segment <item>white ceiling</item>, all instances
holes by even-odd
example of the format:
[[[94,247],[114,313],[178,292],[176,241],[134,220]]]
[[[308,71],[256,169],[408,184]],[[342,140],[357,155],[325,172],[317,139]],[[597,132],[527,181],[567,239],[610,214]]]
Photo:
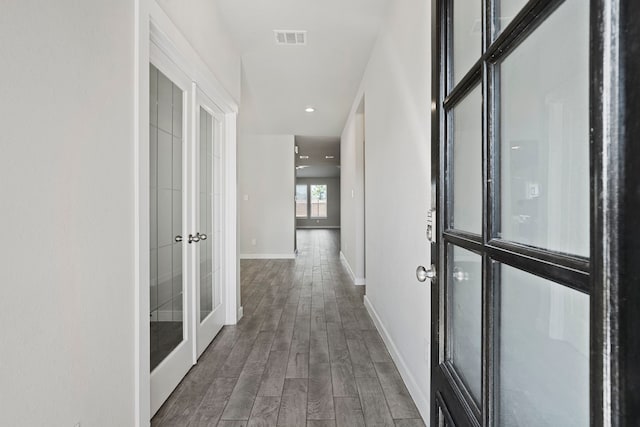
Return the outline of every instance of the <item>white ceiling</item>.
[[[317,136],[340,136],[385,13],[388,0],[217,0],[230,32],[242,56],[243,69],[241,119],[243,124],[250,132]],[[276,46],[273,30],[307,30],[308,43],[304,46]],[[303,110],[310,105],[316,108],[316,113],[307,113]]]

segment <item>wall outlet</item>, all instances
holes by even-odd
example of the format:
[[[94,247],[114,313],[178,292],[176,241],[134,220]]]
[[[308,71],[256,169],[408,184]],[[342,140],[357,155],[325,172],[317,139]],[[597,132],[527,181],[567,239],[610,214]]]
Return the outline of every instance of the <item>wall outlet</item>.
[[[255,238],[251,240],[251,243],[254,247],[257,243],[257,240]]]

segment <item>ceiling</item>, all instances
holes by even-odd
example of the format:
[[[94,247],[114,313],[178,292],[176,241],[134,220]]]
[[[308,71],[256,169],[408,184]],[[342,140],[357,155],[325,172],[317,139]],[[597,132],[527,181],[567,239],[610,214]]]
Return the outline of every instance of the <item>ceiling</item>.
[[[240,119],[246,130],[255,133],[319,136],[340,136],[385,13],[388,0],[217,0],[232,37],[242,56],[242,98]],[[273,30],[307,30],[307,44],[302,46],[276,45]],[[307,106],[316,107],[314,114],[303,111]]]
[[[298,148],[295,161],[296,169],[296,176],[299,178],[328,178],[340,176],[340,138],[336,137],[301,137],[299,136],[295,138],[295,143]],[[308,159],[301,159],[300,156],[308,156]],[[326,156],[333,156],[333,159],[327,159]]]

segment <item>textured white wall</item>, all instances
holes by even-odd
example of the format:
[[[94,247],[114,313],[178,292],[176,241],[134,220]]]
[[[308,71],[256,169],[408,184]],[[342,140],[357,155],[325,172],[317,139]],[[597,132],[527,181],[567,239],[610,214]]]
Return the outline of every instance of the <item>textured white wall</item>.
[[[260,135],[240,133],[238,137],[238,187],[239,223],[239,249],[241,255],[270,255],[293,256],[294,250],[294,193],[295,177],[294,154],[294,135]],[[255,245],[251,243],[255,238]]]
[[[357,98],[343,135],[343,143],[356,139],[356,109],[363,93],[365,98],[366,273],[367,297],[398,353],[401,371],[423,416],[428,419],[430,391],[430,365],[427,359],[430,334],[430,302],[429,287],[417,282],[414,271],[418,265],[428,265],[430,256],[425,234],[425,221],[430,199],[430,78],[431,74],[430,17],[430,2],[423,0],[404,0],[389,3],[388,18],[374,49]],[[356,179],[356,155],[344,152],[348,147],[343,147],[342,157],[343,203],[351,196],[346,178]],[[351,234],[345,228],[352,225],[343,216],[342,235]]]
[[[3,83],[0,87],[0,122],[2,128],[0,166],[0,229],[4,242],[0,250],[0,341],[0,426],[73,426],[80,421],[83,426],[132,426],[134,409],[134,126],[134,10],[132,1],[61,1],[11,0],[3,2],[0,17],[0,66]]]

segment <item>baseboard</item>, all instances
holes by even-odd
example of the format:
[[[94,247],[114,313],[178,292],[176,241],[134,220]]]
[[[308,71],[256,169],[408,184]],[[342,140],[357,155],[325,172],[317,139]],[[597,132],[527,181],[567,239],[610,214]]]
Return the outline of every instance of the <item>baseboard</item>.
[[[238,315],[237,322],[239,322],[242,318],[244,314],[243,310],[243,306],[240,306],[238,310]]]
[[[365,278],[357,278],[354,273],[348,261],[344,255],[342,251],[340,251],[340,258],[347,270],[354,285],[358,286],[362,286],[366,284],[366,282]]]
[[[342,227],[338,226],[324,226],[318,225],[320,226],[296,226],[297,229],[339,229]]]
[[[409,392],[415,403],[425,423],[429,423],[429,412],[430,402],[424,395],[419,387],[415,378],[409,370],[404,360],[377,313],[367,296],[365,294],[364,299],[364,304],[377,329],[386,345],[388,350],[408,388]]]
[[[297,258],[295,253],[290,253],[292,254],[240,254],[240,259],[293,259]]]

